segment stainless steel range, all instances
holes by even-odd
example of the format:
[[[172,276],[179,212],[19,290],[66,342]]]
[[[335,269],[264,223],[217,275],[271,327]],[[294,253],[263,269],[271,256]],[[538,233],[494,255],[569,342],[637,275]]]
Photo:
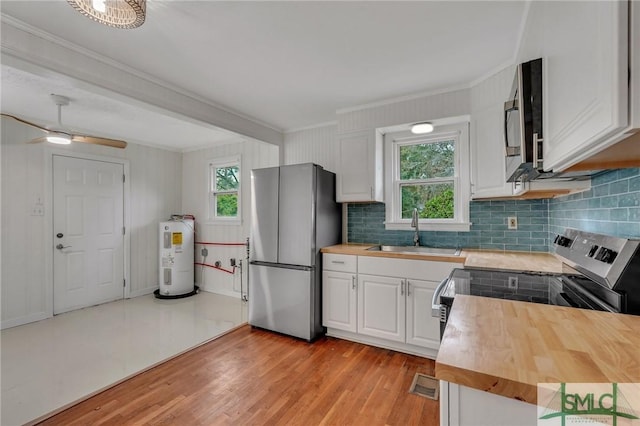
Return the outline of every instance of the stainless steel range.
[[[572,229],[566,229],[562,235],[557,235],[554,240],[555,254],[560,260],[578,272],[570,274],[552,274],[494,269],[456,269],[436,289],[433,299],[432,315],[440,318],[440,331],[442,336],[453,300],[457,294],[463,294],[523,301],[629,314],[640,315],[640,240],[619,238]]]

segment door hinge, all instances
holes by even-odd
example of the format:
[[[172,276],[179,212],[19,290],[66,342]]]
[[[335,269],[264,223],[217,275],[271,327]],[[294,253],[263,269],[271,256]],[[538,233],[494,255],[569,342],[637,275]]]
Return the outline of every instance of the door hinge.
[[[123,180],[122,178],[123,183],[124,183],[126,179],[124,174],[121,176],[123,176]]]
[[[126,279],[123,279],[123,287],[126,287]]]
[[[122,230],[123,235],[127,234],[126,233],[126,227],[123,227]]]

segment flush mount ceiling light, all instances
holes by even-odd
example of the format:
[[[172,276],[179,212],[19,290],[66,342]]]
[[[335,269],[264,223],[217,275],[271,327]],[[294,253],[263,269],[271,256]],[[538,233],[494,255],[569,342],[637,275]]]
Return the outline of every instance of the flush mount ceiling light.
[[[67,0],[69,4],[81,13],[91,19],[101,23],[115,28],[130,29],[138,27],[144,23],[146,11],[146,0]]]
[[[433,132],[434,128],[433,124],[429,122],[419,122],[421,123],[416,123],[411,126],[411,132],[414,134],[423,134]]]

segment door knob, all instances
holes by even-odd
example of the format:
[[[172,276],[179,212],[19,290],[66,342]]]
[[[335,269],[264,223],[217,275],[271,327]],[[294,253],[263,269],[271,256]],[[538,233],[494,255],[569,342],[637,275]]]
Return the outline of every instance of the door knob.
[[[56,245],[56,249],[62,250],[63,249],[71,247],[72,246],[63,246],[63,243],[62,245],[61,243]]]

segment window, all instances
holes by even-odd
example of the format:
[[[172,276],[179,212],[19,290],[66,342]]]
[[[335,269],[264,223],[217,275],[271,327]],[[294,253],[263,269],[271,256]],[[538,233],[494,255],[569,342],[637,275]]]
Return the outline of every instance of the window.
[[[469,192],[468,127],[466,123],[453,126],[439,127],[436,133],[425,135],[414,135],[409,132],[389,133],[385,135],[385,155],[386,177],[385,195],[386,205],[386,229],[411,229],[410,224],[414,208],[418,210],[420,229],[427,230],[462,231],[469,229],[468,208]]]
[[[241,186],[240,183],[241,170],[240,165],[240,157],[229,157],[231,158],[218,159],[211,161],[209,169],[209,220],[220,222],[236,223],[241,220],[240,197]]]

